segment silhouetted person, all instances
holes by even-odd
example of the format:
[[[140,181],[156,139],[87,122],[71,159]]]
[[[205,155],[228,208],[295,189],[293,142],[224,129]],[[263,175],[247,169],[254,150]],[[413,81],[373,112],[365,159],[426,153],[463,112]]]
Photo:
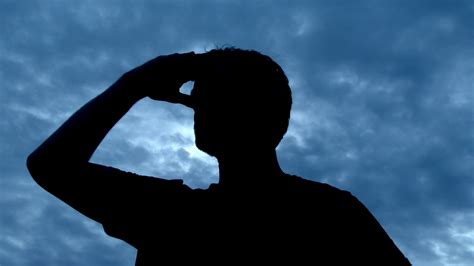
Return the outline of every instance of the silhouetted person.
[[[200,54],[176,54],[158,57],[126,73],[108,89],[80,109],[28,157],[27,164],[31,174],[39,185],[86,216],[102,224],[106,233],[127,242],[138,250],[136,265],[180,264],[190,260],[196,265],[212,263],[221,265],[298,264],[321,265],[411,265],[369,211],[351,194],[328,185],[286,174],[280,169],[275,150],[287,129],[291,106],[291,92],[284,71],[268,57],[257,52],[228,48]],[[180,180],[168,180],[138,175],[89,162],[91,156],[108,132],[134,104],[145,97],[160,101],[182,104],[194,109],[196,147],[217,158],[219,165],[219,182],[206,189],[191,189]],[[180,86],[189,80],[196,81],[190,96],[179,93]]]

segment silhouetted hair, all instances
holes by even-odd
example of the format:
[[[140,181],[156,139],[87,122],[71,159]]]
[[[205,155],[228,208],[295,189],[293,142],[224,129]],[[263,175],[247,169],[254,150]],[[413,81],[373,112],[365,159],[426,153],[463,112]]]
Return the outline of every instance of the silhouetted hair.
[[[208,63],[217,65],[217,67],[206,68],[211,79],[216,79],[225,85],[225,92],[220,87],[219,96],[231,105],[229,108],[236,108],[238,111],[238,115],[242,117],[242,121],[235,121],[244,123],[243,127],[248,127],[257,138],[258,141],[266,141],[274,147],[278,145],[286,132],[288,127],[292,102],[291,90],[289,86],[287,77],[281,67],[268,56],[262,54],[256,51],[233,48],[224,48],[211,50],[203,55]]]

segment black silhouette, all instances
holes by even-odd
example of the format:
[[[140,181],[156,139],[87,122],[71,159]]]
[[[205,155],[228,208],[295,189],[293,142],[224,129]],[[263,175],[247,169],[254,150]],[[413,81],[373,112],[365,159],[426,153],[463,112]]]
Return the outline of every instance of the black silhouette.
[[[127,242],[138,249],[136,265],[178,264],[191,261],[196,265],[211,263],[245,265],[257,263],[267,265],[278,263],[294,265],[304,264],[317,265],[411,265],[369,211],[351,194],[328,185],[285,174],[279,167],[275,149],[286,131],[291,107],[291,93],[285,73],[272,59],[257,52],[226,47],[201,54],[188,53],[160,56],[126,73],[108,89],[80,109],[28,157],[27,164],[31,175],[40,186],[88,217],[102,224],[106,233]],[[90,157],[108,132],[133,105],[145,96],[156,100],[182,104],[194,109],[196,144],[198,148],[217,158],[219,163],[219,184],[213,184],[207,189],[191,189],[180,180],[168,180],[138,175],[89,162]],[[195,81],[191,96],[179,93],[180,86],[190,80]]]

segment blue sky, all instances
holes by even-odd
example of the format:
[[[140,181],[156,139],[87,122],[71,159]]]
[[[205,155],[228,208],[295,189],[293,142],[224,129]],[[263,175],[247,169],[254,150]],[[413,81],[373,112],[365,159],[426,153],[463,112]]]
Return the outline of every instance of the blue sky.
[[[287,73],[293,90],[294,104],[289,131],[277,151],[284,171],[351,191],[370,209],[412,263],[421,266],[466,265],[474,260],[474,74],[474,1],[378,1],[372,0],[350,1],[110,1],[30,1],[0,0],[0,156],[0,265],[134,265],[135,251],[123,242],[106,236],[100,225],[84,217],[44,191],[33,182],[25,167],[25,157],[81,105],[105,89],[126,71],[160,54],[191,51],[200,52],[226,45],[257,50],[274,58]],[[218,178],[215,160],[198,151],[194,144],[192,112],[178,106],[145,100],[137,105],[112,131],[93,157],[94,161],[137,173],[170,178],[182,178],[191,187],[205,187]]]

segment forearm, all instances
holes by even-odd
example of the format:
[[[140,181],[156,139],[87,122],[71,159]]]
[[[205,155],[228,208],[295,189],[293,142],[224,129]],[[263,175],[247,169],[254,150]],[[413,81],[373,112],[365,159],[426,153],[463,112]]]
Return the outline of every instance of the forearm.
[[[66,169],[73,170],[83,170],[83,165],[87,163],[100,143],[110,130],[131,107],[142,98],[149,97],[154,100],[185,104],[189,101],[189,96],[180,93],[179,89],[183,84],[191,79],[190,71],[193,65],[193,53],[177,54],[163,56],[159,56],[131,70],[125,74],[107,90],[86,104],[75,113],[28,157],[27,165],[30,172],[37,182],[48,180],[58,171]]]
[[[86,104],[77,111],[59,128],[28,157],[28,165],[34,163],[45,164],[52,163],[71,164],[88,162],[94,152],[100,143],[113,126],[124,116],[133,105],[143,97],[130,93],[131,89],[126,84],[123,77],[104,92]]]

